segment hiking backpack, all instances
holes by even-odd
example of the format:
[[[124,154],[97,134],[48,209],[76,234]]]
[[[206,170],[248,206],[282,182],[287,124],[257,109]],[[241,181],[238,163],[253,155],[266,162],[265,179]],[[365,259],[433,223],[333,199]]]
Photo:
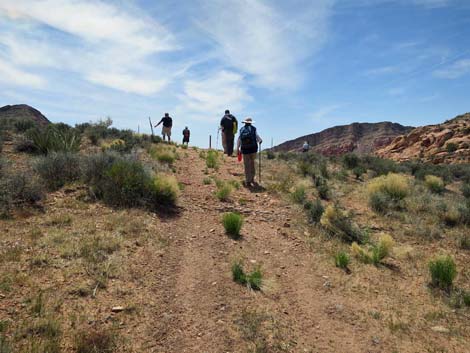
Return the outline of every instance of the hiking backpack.
[[[241,128],[240,132],[240,136],[241,144],[242,149],[246,150],[250,149],[257,148],[256,128],[250,125]]]

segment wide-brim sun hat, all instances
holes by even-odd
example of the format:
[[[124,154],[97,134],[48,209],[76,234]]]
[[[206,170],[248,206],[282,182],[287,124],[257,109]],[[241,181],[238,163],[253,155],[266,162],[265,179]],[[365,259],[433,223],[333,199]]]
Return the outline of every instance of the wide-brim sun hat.
[[[246,117],[243,122],[244,123],[252,124],[256,122],[250,117]]]

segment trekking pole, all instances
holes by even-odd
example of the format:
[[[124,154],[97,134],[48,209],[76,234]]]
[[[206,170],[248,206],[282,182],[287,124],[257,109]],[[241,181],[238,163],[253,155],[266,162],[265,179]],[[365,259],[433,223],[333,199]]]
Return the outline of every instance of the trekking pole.
[[[261,146],[261,142],[260,141],[259,148],[260,146],[259,150],[260,148],[259,155],[259,184],[261,184],[261,158],[262,160],[261,155],[262,150]]]

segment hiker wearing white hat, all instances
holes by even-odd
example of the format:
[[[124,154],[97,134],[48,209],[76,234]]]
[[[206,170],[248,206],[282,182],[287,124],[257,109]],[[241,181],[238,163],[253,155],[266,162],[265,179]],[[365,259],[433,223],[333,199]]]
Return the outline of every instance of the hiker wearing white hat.
[[[243,154],[244,165],[245,173],[245,186],[251,186],[255,184],[254,180],[256,172],[255,165],[255,161],[258,150],[258,144],[262,144],[262,140],[258,134],[256,128],[251,124],[255,123],[251,117],[246,117],[243,122],[245,125],[240,130],[240,131],[237,143],[237,148],[238,152]]]

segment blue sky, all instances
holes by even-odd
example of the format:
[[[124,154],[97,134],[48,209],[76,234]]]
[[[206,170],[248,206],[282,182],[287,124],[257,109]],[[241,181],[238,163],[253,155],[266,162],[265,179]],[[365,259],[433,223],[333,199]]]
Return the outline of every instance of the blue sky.
[[[216,135],[218,122],[227,107],[240,119],[252,116],[267,146],[273,137],[275,144],[329,127],[354,122],[392,121],[414,126],[440,122],[470,110],[470,2],[466,0],[293,0],[273,1],[251,0],[127,0],[104,1],[92,0],[0,0],[0,105],[26,103],[40,110],[54,122],[62,121],[73,124],[111,116],[116,127],[148,132],[148,115],[156,121],[167,111],[173,116],[175,123],[174,135],[178,137],[186,124],[192,129],[192,143],[206,147],[209,134]]]

